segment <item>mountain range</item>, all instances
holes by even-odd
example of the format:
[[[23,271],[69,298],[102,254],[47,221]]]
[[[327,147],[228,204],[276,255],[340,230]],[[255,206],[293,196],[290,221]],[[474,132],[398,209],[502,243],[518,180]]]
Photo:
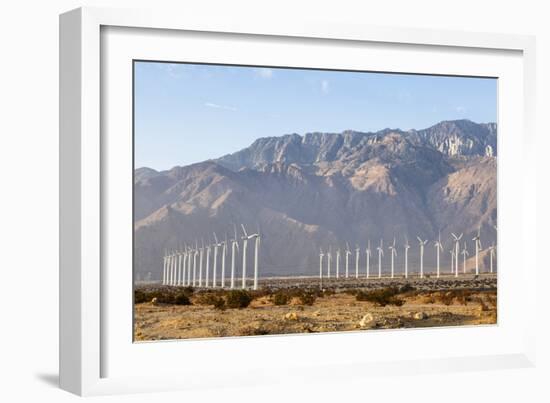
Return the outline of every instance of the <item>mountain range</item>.
[[[467,120],[444,121],[424,130],[385,129],[377,132],[345,131],[341,133],[308,133],[259,138],[246,148],[211,160],[163,171],[140,167],[134,171],[134,220],[135,270],[138,278],[144,278],[148,272],[157,280],[161,274],[163,249],[172,249],[182,244],[209,243],[215,232],[220,240],[233,237],[234,226],[244,224],[250,232],[261,231],[260,269],[261,275],[318,274],[319,249],[345,249],[347,243],[351,249],[362,248],[361,266],[364,271],[364,249],[370,239],[373,252],[382,239],[386,247],[395,239],[402,246],[407,238],[410,244],[409,263],[413,268],[418,255],[416,236],[432,241],[441,236],[448,252],[451,248],[450,233],[463,233],[471,257],[474,253],[472,238],[480,229],[483,247],[496,243],[497,193],[497,127],[495,123],[480,124]],[[429,242],[424,265],[429,269],[435,265],[434,245]],[[450,261],[450,253],[442,254],[442,265]],[[399,248],[396,264],[400,264],[404,254]],[[384,270],[388,269],[389,258],[385,259]]]

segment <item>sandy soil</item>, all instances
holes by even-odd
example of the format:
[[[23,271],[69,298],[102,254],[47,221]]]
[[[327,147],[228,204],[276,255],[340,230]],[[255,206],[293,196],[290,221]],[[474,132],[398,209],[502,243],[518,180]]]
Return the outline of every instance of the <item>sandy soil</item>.
[[[406,302],[401,307],[390,305],[382,307],[369,302],[357,301],[355,296],[342,292],[318,298],[312,306],[300,305],[299,300],[295,298],[287,305],[275,306],[267,295],[256,299],[247,308],[218,310],[210,306],[198,305],[196,293],[190,298],[194,304],[185,306],[164,304],[142,303],[135,305],[135,341],[236,336],[363,330],[427,327],[487,324],[495,324],[497,319],[496,306],[496,286],[495,289],[473,290],[467,301],[455,300],[448,306],[435,298],[441,291],[426,291],[407,293],[398,296]]]

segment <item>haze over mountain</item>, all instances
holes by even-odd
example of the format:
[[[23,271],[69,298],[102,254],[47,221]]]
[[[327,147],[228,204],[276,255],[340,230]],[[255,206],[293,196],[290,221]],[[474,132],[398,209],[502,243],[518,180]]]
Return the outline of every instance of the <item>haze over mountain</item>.
[[[495,123],[480,124],[465,120],[441,122],[427,129],[406,131],[390,129],[366,133],[349,130],[341,133],[308,133],[259,138],[247,148],[212,160],[159,172],[149,168],[136,168],[134,178],[134,205],[136,272],[141,279],[148,272],[158,279],[162,270],[163,248],[174,248],[182,243],[208,242],[216,231],[219,239],[233,238],[233,225],[242,223],[251,231],[262,230],[260,269],[262,275],[318,274],[319,248],[345,248],[346,241],[353,250],[358,243],[362,251],[361,270],[365,271],[364,250],[370,238],[373,251],[383,237],[385,247],[396,237],[398,245],[402,245],[406,236],[412,246],[409,253],[410,268],[414,271],[418,252],[417,236],[434,241],[440,231],[447,250],[442,256],[443,266],[449,262],[450,232],[463,233],[472,257],[473,251],[472,237],[481,225],[482,247],[496,242],[497,192],[497,128]],[[435,264],[434,244],[429,242],[424,264],[428,269]],[[399,247],[396,265],[402,264],[403,248]],[[389,259],[383,262],[384,270],[388,269]],[[372,263],[377,265],[377,258],[373,256]]]

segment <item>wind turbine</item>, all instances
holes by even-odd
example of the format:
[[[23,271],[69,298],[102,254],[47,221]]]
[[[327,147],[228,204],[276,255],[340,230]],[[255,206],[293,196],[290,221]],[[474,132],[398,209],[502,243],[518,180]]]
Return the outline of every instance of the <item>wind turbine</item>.
[[[408,238],[409,237],[405,236],[405,243],[404,247],[405,251],[405,278],[408,278],[408,251],[410,247],[409,243],[408,242]]]
[[[383,241],[381,238],[380,242],[380,246],[377,247],[378,253],[378,278],[380,278],[382,277],[382,273],[381,266],[382,256],[384,255],[383,246]]]
[[[176,280],[176,285],[179,286],[182,284],[182,278],[184,278],[185,274],[186,259],[187,257],[185,249],[185,246],[182,251],[182,249],[180,245],[180,250],[178,253],[178,266]]]
[[[327,278],[331,279],[330,278],[331,268],[332,257],[331,252],[331,248],[330,245],[327,254]]]
[[[391,278],[394,278],[394,257],[397,255],[397,251],[395,247],[395,243],[396,241],[394,237],[393,244],[389,246],[389,248],[391,255]]]
[[[231,268],[231,273],[230,288],[233,289],[235,285],[235,261],[236,253],[239,249],[236,226],[234,224],[234,239],[231,240],[232,246]]]
[[[420,278],[423,278],[424,276],[423,267],[424,247],[428,241],[429,240],[423,240],[418,236],[417,235],[418,242],[419,240],[420,252]]]
[[[480,227],[479,225],[477,235],[472,239],[475,243],[476,255],[475,263],[476,261],[476,275],[479,275],[479,252],[482,248],[480,240]]]
[[[339,268],[340,258],[341,252],[339,247],[336,252],[336,279],[340,278],[339,277]]]
[[[246,287],[246,263],[247,255],[246,253],[248,240],[259,237],[259,234],[248,235],[245,228],[243,224],[240,224],[244,234],[241,238],[243,241],[243,261],[242,284],[242,288],[245,289]],[[257,239],[256,243],[255,258],[256,260],[255,271],[257,271],[257,252],[259,245]],[[257,280],[255,277],[255,283]]]
[[[204,268],[205,272],[204,271],[205,276],[204,285],[207,289],[208,288],[210,281],[210,254],[212,251],[212,246],[210,242],[210,239],[208,239],[208,245],[206,245],[206,264]]]
[[[168,258],[166,249],[164,250],[163,263],[163,272],[162,281],[162,285],[164,285],[166,284],[167,264]]]
[[[370,244],[370,240],[368,240],[368,242],[366,250],[365,249],[366,255],[366,277],[369,278],[370,274],[370,261],[371,253]]]
[[[222,248],[222,259],[221,278],[221,287],[224,288],[225,286],[225,264],[227,252],[227,242],[228,242],[227,238],[227,234],[226,233],[225,238],[225,239],[222,243],[223,247]]]
[[[489,248],[490,256],[490,273],[493,273],[493,262],[495,251],[496,246],[495,246],[493,242],[493,245]]]
[[[464,234],[462,233],[458,236],[453,233],[451,233],[455,241],[455,260],[456,258],[455,265],[455,277],[458,277],[458,268],[459,250],[459,246],[460,240]]]
[[[204,247],[204,239],[202,239],[202,242],[201,247],[199,250],[199,277],[198,286],[201,287],[202,287],[202,275],[203,267]]]
[[[356,278],[360,277],[359,276],[359,268],[360,250],[359,245],[356,244],[356,250],[355,248],[356,256]]]
[[[349,257],[351,254],[351,252],[349,248],[349,244],[346,242],[345,260],[346,268],[346,278],[349,278]]]
[[[466,242],[464,242],[464,247],[461,253],[463,256],[463,272],[465,275],[466,271],[466,261],[468,254],[469,256],[469,251],[468,253]]]
[[[196,239],[196,244],[193,255],[193,278],[192,283],[193,287],[196,286],[196,277],[197,271],[196,273],[197,265],[197,258],[199,253],[198,246],[198,242]]]
[[[444,250],[443,249],[441,242],[440,232],[439,231],[438,239],[434,244],[434,246],[436,250],[436,254],[437,274],[437,278],[441,277],[440,276],[440,251]]]
[[[320,248],[319,259],[319,270],[320,288],[322,289],[323,270],[323,260],[324,254],[322,248]]]
[[[168,256],[167,278],[166,284],[169,285],[171,285],[171,277],[173,261],[173,257],[172,250],[170,250]]]
[[[255,234],[251,235],[251,237],[255,237],[255,241],[254,262],[254,275],[253,290],[257,290],[258,286],[259,270],[258,266],[259,260],[259,250],[261,239],[260,230],[258,225],[258,232]]]
[[[183,266],[182,277],[180,283],[180,284],[185,286],[186,284],[186,279],[189,268],[188,267],[188,255],[189,257],[188,249],[187,245],[184,245],[183,254]]]
[[[216,289],[217,281],[217,263],[218,247],[222,245],[218,242],[218,240],[216,235],[215,232],[213,233],[215,242],[214,245],[213,267],[212,283],[212,287]]]
[[[187,281],[186,285],[189,286],[191,285],[191,271],[193,256],[194,253],[192,247],[189,247],[188,254],[187,276]]]
[[[175,251],[172,251],[171,258],[170,276],[169,281],[169,285],[171,286],[173,285],[175,269],[176,259],[175,260],[176,256]]]

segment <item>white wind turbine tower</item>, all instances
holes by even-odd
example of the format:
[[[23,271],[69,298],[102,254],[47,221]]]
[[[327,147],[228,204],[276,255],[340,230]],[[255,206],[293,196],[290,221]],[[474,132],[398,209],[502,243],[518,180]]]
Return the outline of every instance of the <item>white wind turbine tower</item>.
[[[201,244],[201,248],[199,250],[199,275],[198,286],[201,287],[202,287],[202,277],[203,267],[204,247],[204,239],[203,239]]]
[[[196,272],[197,266],[197,259],[199,251],[198,248],[198,242],[196,239],[196,245],[193,254],[193,274],[192,285],[195,286],[196,286],[196,278],[197,270]]]
[[[209,242],[206,248],[206,256],[205,275],[205,287],[209,288],[209,273],[210,267],[209,269],[210,263],[211,245],[209,239]]]
[[[338,248],[336,252],[336,279],[340,278],[339,277],[339,267],[341,252],[340,248]]]
[[[368,240],[368,242],[366,250],[365,249],[366,255],[366,277],[369,278],[370,274],[370,261],[371,253],[370,244],[370,240]]]
[[[455,259],[455,255],[454,248],[449,251],[449,252],[451,255],[451,273],[455,273],[455,267],[454,269]]]
[[[186,285],[189,286],[191,285],[191,270],[194,252],[192,248],[193,247],[190,247],[188,253],[188,257],[187,276],[187,281]]]
[[[359,245],[356,245],[356,250],[355,248],[356,256],[356,270],[355,277],[358,278],[359,278],[359,268],[360,250]]]
[[[424,247],[428,241],[429,240],[423,240],[419,237],[417,236],[418,242],[419,240],[420,252],[420,278],[424,278],[423,263],[424,251]]]
[[[469,256],[469,251],[468,253],[466,242],[464,242],[464,246],[462,251],[461,253],[463,256],[463,272],[465,275],[466,271],[466,261],[468,254]]]
[[[351,252],[349,248],[349,244],[346,242],[345,260],[346,269],[346,273],[345,275],[347,279],[349,276],[349,257],[351,254]]]
[[[166,285],[167,269],[167,264],[168,260],[167,253],[166,249],[164,250],[163,263],[163,272],[162,281],[162,285]]]
[[[490,248],[489,246],[490,258],[490,273],[493,273],[493,262],[495,251],[496,246],[495,246],[493,242],[493,244]]]
[[[331,248],[330,245],[327,254],[327,278],[329,278],[330,280],[331,268],[332,257],[331,252]]]
[[[405,236],[405,243],[404,247],[405,251],[405,278],[408,278],[408,251],[410,248],[410,246],[408,242],[408,238],[409,237]]]
[[[180,245],[180,250],[178,253],[178,265],[176,281],[176,285],[179,286],[182,284],[182,278],[184,278],[185,274],[186,256],[187,258],[186,252],[184,247],[182,252]]]
[[[381,278],[382,276],[381,264],[382,260],[382,256],[384,255],[383,246],[383,241],[381,238],[380,242],[380,246],[377,247],[378,253],[378,278]]]
[[[173,261],[173,257],[171,249],[168,253],[168,261],[167,274],[166,285],[171,285],[171,276]]]
[[[459,245],[461,237],[462,239],[463,233],[462,233],[458,236],[453,233],[451,233],[455,241],[455,277],[458,277],[458,262],[460,250]]]
[[[320,248],[319,259],[319,271],[320,285],[322,289],[323,268],[323,260],[324,254],[322,248]]]
[[[397,254],[397,251],[395,247],[395,243],[396,241],[394,237],[393,244],[389,246],[389,248],[391,256],[391,278],[394,278],[394,258]]]
[[[257,262],[259,242],[258,238],[259,234],[258,233],[250,235],[248,235],[245,228],[243,224],[241,224],[241,227],[245,236],[242,237],[243,241],[243,262],[242,285],[243,290],[246,286],[246,261],[247,257],[246,253],[248,240],[256,238],[255,253],[255,282],[257,286]]]
[[[166,260],[166,268],[165,285],[169,285],[170,278],[171,262],[171,255],[169,250],[167,251]]]
[[[218,247],[222,245],[219,243],[216,235],[215,232],[213,233],[215,242],[214,245],[213,267],[212,283],[212,287],[215,288],[217,285],[217,263]]]
[[[225,286],[225,266],[227,251],[227,245],[228,241],[227,239],[227,235],[226,233],[225,238],[225,239],[222,243],[222,259],[221,278],[221,287],[224,288]]]
[[[173,285],[174,277],[176,262],[176,255],[175,251],[172,251],[171,258],[170,274],[169,281],[169,285],[171,286]]]
[[[440,251],[444,250],[443,249],[441,242],[440,232],[439,231],[438,239],[434,244],[435,250],[436,248],[436,261],[437,269],[436,267],[437,273],[437,278],[441,277],[440,276]]]
[[[478,227],[478,232],[476,236],[472,239],[475,243],[475,247],[476,251],[475,250],[476,256],[476,260],[475,258],[476,266],[476,275],[479,275],[479,253],[482,248],[480,240],[480,227]]]
[[[183,254],[183,265],[182,276],[180,284],[185,286],[186,285],[186,281],[187,275],[189,269],[188,264],[189,251],[187,245],[184,245]]]
[[[259,266],[258,268],[259,260],[259,250],[261,239],[259,228],[258,229],[258,233],[254,235],[256,235],[255,242],[254,263],[254,277],[253,290],[257,290],[258,286],[259,272]]]
[[[236,253],[239,249],[236,226],[234,226],[234,239],[231,240],[232,246],[231,268],[231,274],[230,287],[232,290],[235,286],[235,263]]]

